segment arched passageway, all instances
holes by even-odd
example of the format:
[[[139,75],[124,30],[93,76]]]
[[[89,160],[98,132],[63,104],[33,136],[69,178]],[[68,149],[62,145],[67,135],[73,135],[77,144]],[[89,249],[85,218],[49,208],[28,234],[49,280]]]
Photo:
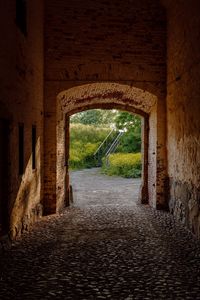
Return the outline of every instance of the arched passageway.
[[[141,126],[141,132],[140,136],[141,140],[139,153],[141,151],[141,164],[142,162],[141,183],[140,192],[137,193],[139,202],[143,204],[149,204],[148,189],[148,145],[149,123],[149,118],[148,114],[142,111],[136,109],[121,105],[113,103],[103,103],[101,104],[95,104],[89,106],[89,110],[84,107],[78,110],[78,112],[92,112],[93,109],[108,110],[117,109],[119,114],[120,111],[127,112],[130,114],[136,114],[140,116]],[[70,118],[77,114],[77,110],[73,111],[65,115],[65,153],[61,153],[64,155],[66,164],[64,170],[61,170],[65,173],[59,176],[62,178],[63,176],[65,179],[63,183],[65,192],[64,197],[65,206],[69,206],[74,197],[74,182],[71,178],[71,174],[75,172],[70,172],[70,159],[71,161],[70,153],[74,146],[72,146],[73,143],[71,139],[71,130],[75,124],[71,123]],[[117,140],[117,135],[120,133],[117,129],[114,134],[112,129],[110,129],[110,133],[107,132],[108,136],[108,144],[106,144],[106,150],[101,151],[106,153],[109,148],[113,142]],[[88,137],[88,141],[82,139],[76,129],[76,133],[80,138],[75,140],[75,144],[80,141],[81,144],[90,143],[90,139]],[[86,150],[82,148],[79,149],[75,148],[74,150],[78,152],[83,152]],[[84,131],[84,127],[80,127],[78,131],[80,130],[82,134],[88,133]],[[98,161],[98,167],[102,166],[100,157],[96,158]],[[81,184],[81,180],[79,176],[79,183],[75,179],[75,185]],[[114,125],[109,122],[105,126]],[[97,123],[96,129],[101,130]],[[134,139],[131,139],[130,144],[134,143]],[[91,127],[89,130],[95,134]],[[114,147],[114,153],[118,149]],[[106,165],[109,165],[108,158]],[[123,190],[123,185],[121,185],[121,189]],[[76,135],[72,132],[72,136]],[[94,175],[96,172],[94,169]],[[88,186],[87,182],[85,186]],[[93,163],[94,168],[95,163]],[[120,145],[120,141],[119,144],[116,145]],[[111,153],[113,153],[111,149]]]
[[[116,83],[92,83],[70,88],[59,93],[57,97],[57,123],[56,133],[57,139],[56,162],[56,198],[50,203],[44,203],[45,208],[50,211],[52,206],[55,211],[60,211],[68,201],[68,168],[67,164],[69,149],[68,133],[69,131],[69,116],[77,112],[93,108],[101,108],[105,109],[114,108],[120,109],[139,114],[144,117],[143,132],[143,183],[140,196],[142,203],[148,203],[154,207],[159,208],[166,208],[167,206],[165,195],[165,191],[161,191],[165,180],[165,170],[161,170],[159,161],[163,160],[157,148],[161,134],[158,135],[157,126],[157,96],[138,88],[127,85]]]
[[[79,102],[79,110],[85,102],[102,103],[108,95],[112,95],[113,103],[127,104],[123,95],[125,89],[133,91],[132,86],[149,92],[157,97],[157,102],[148,113],[150,133],[149,148],[149,171],[154,165],[154,170],[149,177],[148,189],[154,206],[161,208],[166,206],[166,194],[168,184],[169,207],[172,213],[199,236],[200,232],[200,208],[199,200],[200,178],[199,168],[200,156],[199,146],[200,140],[199,130],[200,126],[199,107],[200,83],[199,45],[200,27],[199,9],[200,2],[196,0],[186,1],[157,0],[99,1],[90,0],[78,1],[50,0],[46,1],[36,0],[20,1],[19,8],[15,1],[5,1],[1,18],[2,22],[1,31],[5,44],[1,47],[1,83],[0,110],[1,118],[9,122],[9,144],[2,152],[9,154],[5,149],[9,148],[12,158],[1,154],[4,170],[0,176],[7,177],[8,189],[0,192],[2,199],[0,205],[0,216],[7,212],[9,221],[0,221],[5,224],[10,223],[9,230],[17,236],[39,217],[44,203],[44,214],[54,213],[62,207],[62,201],[57,203],[59,183],[57,179],[57,163],[58,153],[56,130],[56,96],[63,91],[67,91],[68,96],[67,109],[73,110],[74,101],[70,89],[78,86],[76,98]],[[26,172],[24,177],[18,169],[18,143],[18,130],[21,123],[24,123],[25,142],[24,157]],[[32,170],[29,163],[32,151],[32,126],[36,128],[38,145],[36,170]],[[94,82],[102,82],[102,88]],[[3,178],[0,185],[5,186]],[[90,89],[82,85],[89,84]],[[8,199],[3,195],[8,193]],[[5,145],[3,137],[1,143]],[[165,148],[167,143],[167,156]]]

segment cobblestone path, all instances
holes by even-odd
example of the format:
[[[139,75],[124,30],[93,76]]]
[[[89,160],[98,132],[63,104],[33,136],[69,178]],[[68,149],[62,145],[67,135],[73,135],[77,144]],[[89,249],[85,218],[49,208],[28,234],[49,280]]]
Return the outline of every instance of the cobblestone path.
[[[192,299],[200,299],[200,243],[187,231],[180,225],[174,221],[170,214],[159,211],[155,211],[148,207],[137,204],[137,197],[140,180],[135,180],[107,177],[99,174],[97,169],[73,172],[72,179],[74,190],[74,206],[65,210],[62,215],[46,217],[35,225],[31,233],[24,235],[22,239],[14,244],[12,248],[1,257],[0,286],[0,299],[23,299],[27,300],[38,299],[130,299]]]

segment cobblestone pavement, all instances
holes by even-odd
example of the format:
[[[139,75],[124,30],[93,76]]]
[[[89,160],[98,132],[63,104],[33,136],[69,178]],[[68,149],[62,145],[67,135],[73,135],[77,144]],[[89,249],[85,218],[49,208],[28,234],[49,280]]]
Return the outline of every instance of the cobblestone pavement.
[[[25,234],[22,239],[18,241],[1,257],[0,286],[0,299],[43,299],[124,299],[128,300],[135,299],[200,299],[200,243],[167,213],[159,211],[155,211],[147,206],[137,204],[137,197],[140,181],[136,180],[107,177],[99,174],[97,169],[72,172],[72,179],[74,190],[74,206],[65,210],[62,215],[46,217],[37,223],[29,234]]]

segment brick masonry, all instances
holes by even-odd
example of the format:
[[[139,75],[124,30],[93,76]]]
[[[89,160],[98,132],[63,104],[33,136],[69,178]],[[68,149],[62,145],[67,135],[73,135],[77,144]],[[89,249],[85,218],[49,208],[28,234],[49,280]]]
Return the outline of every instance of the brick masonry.
[[[154,189],[156,193],[149,194],[156,208],[156,196],[158,196],[158,203],[163,204],[165,196],[160,193],[165,175],[157,165],[159,161],[165,161],[166,153],[160,149],[165,148],[165,112],[161,109],[165,101],[166,61],[166,20],[165,11],[158,1],[128,1],[122,2],[118,0],[101,2],[88,0],[86,2],[74,1],[70,3],[65,1],[46,1],[45,22],[45,152],[45,167],[44,172],[45,188],[44,192],[45,204],[45,210],[47,214],[59,210],[60,204],[56,207],[56,193],[63,196],[62,182],[65,177],[59,175],[60,171],[64,171],[64,155],[58,167],[56,176],[56,162],[59,162],[57,153],[62,151],[64,142],[58,143],[56,148],[56,134],[63,136],[55,127],[56,121],[56,103],[57,95],[77,86],[81,88],[86,84],[105,83],[112,91],[113,101],[107,100],[113,103],[113,107],[118,104],[127,105],[134,107],[134,96],[128,102],[120,98],[117,84],[126,85],[130,88],[138,88],[149,92],[158,98],[154,118],[157,118],[157,111],[162,114],[159,125],[155,120],[154,125],[151,129],[154,148],[159,149],[155,152],[156,160],[150,171],[156,174],[149,179],[149,185],[153,186],[150,190]],[[104,101],[105,90],[97,89],[98,85],[94,86],[95,91],[88,94],[91,99],[88,105],[101,105]],[[67,112],[85,107],[87,99],[78,99],[79,90],[75,91],[79,107],[69,100],[63,110]],[[116,85],[115,91],[111,88],[114,81]],[[147,102],[142,109],[147,110]],[[159,133],[159,143],[156,142]],[[87,87],[84,92],[87,94]],[[62,123],[61,128],[65,128]],[[151,96],[148,101],[151,102]]]
[[[1,91],[0,100],[0,118],[8,120],[9,124],[9,142],[10,146],[9,157],[9,164],[7,167],[9,171],[8,211],[10,227],[8,229],[12,238],[15,238],[28,228],[42,213],[42,206],[41,201],[43,197],[42,192],[42,174],[43,163],[42,159],[43,153],[43,35],[43,8],[42,1],[38,0],[29,0],[27,8],[27,36],[24,35],[16,24],[16,14],[15,1],[0,1],[0,33],[2,44],[0,51],[0,63],[1,67],[0,78]],[[18,139],[18,127],[19,123],[24,123],[24,174],[19,176]],[[37,137],[36,154],[36,169],[32,170],[31,156],[32,152],[32,125],[36,126]]]
[[[27,7],[27,36],[22,33],[16,24],[16,14],[15,1],[0,1],[0,33],[2,44],[0,51],[0,118],[9,121],[8,210],[11,237],[16,238],[43,214],[53,213],[61,209],[65,195],[65,189],[57,190],[62,180],[60,175],[64,170],[65,158],[62,153],[66,148],[64,142],[64,123],[60,122],[65,114],[95,106],[107,108],[120,106],[126,109],[140,110],[143,114],[147,112],[149,119],[148,161],[148,191],[150,204],[157,208],[167,208],[168,201],[171,212],[198,235],[200,231],[200,202],[199,198],[200,182],[199,172],[200,153],[199,149],[200,107],[199,103],[200,87],[199,43],[200,37],[199,0],[183,1],[162,0],[162,4],[157,0],[122,0],[104,1],[90,0],[82,1],[48,0],[44,1],[30,0]],[[24,151],[25,170],[21,177],[18,173],[18,123],[24,123],[25,153]],[[125,98],[120,86],[133,91],[137,89],[151,95],[142,107],[137,102],[138,93]],[[36,169],[32,171],[31,160],[32,149],[31,142],[31,130],[33,124],[37,128]],[[66,97],[66,106],[59,105],[59,97],[63,92]],[[76,97],[72,99],[69,91],[74,88]],[[155,104],[151,103],[152,95],[156,98]],[[92,85],[90,92],[86,88],[87,84]],[[104,84],[104,89],[99,88],[99,84]]]
[[[167,103],[168,157],[168,167],[170,186],[170,209],[176,217],[189,227],[196,234],[200,237],[200,150],[200,117],[200,104],[199,100],[200,90],[200,54],[199,50],[200,32],[200,20],[199,16],[200,6],[200,1],[182,1],[180,6],[179,1],[172,3],[168,9],[168,54]]]

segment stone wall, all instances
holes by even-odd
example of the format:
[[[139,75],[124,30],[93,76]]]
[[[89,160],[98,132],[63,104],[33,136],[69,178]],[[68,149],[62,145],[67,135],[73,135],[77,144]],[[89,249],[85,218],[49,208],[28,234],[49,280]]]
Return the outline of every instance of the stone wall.
[[[42,206],[41,202],[42,196],[42,176],[43,134],[43,5],[41,0],[31,0],[27,2],[27,25],[25,31],[21,30],[17,22],[15,1],[0,1],[0,35],[3,47],[0,48],[0,63],[1,67],[0,74],[0,118],[5,119],[9,121],[9,164],[7,167],[9,170],[8,211],[10,226],[9,230],[12,238],[16,237],[29,227],[42,213]],[[24,171],[23,175],[19,175],[19,124],[24,124]],[[36,168],[32,171],[32,126],[36,126]]]
[[[190,1],[173,1],[168,8],[168,62],[167,95],[167,119],[168,141],[168,167],[170,187],[170,209],[176,217],[189,227],[194,233],[200,236],[200,150],[200,80],[200,53],[199,49],[200,33],[200,20],[199,16],[200,6],[200,2],[196,0]]]
[[[58,149],[56,128],[57,124],[56,115],[56,98],[59,93],[73,87],[99,82],[114,82],[149,91],[158,98],[161,105],[165,100],[165,84],[166,26],[165,11],[158,1],[135,1],[133,6],[132,1],[126,1],[122,4],[119,0],[104,2],[88,0],[83,4],[76,1],[71,2],[50,0],[45,2],[45,17],[43,21],[43,1],[32,1],[28,1],[27,12],[27,25],[24,33],[17,24],[15,3],[6,3],[0,2],[2,15],[1,20],[1,37],[5,45],[0,51],[1,72],[0,76],[1,88],[1,96],[0,101],[1,113],[0,117],[9,121],[9,142],[10,154],[9,172],[8,211],[11,235],[15,237],[28,228],[30,224],[42,214],[42,205],[46,214],[57,211],[56,200],[56,170],[57,159],[56,154]],[[19,144],[19,124],[24,124],[24,174],[19,176]],[[31,133],[33,124],[36,128],[37,136],[36,156],[36,169],[32,171],[32,157]],[[155,128],[153,142],[157,149],[157,133],[161,127],[160,136],[164,137],[163,125]],[[45,26],[45,49],[43,53],[43,22]],[[43,64],[45,74],[44,101],[43,100]],[[160,186],[156,185],[155,190],[159,190]],[[102,94],[98,100],[100,106]],[[159,178],[160,174],[156,174],[155,178]],[[43,129],[43,116],[45,120]],[[43,154],[43,143],[45,152]]]
[[[164,9],[157,0],[152,1],[148,0],[126,1],[115,0],[111,1],[101,1],[87,0],[83,2],[75,0],[70,2],[62,0],[58,1],[48,0],[46,4],[45,15],[45,141],[44,182],[45,214],[56,212],[56,155],[58,148],[56,151],[56,98],[59,93],[73,87],[86,84],[103,82],[108,83],[114,82],[142,89],[151,93],[159,98],[159,105],[165,105],[166,63],[166,18]],[[157,148],[157,132],[160,132],[161,141],[158,147],[163,147],[163,140],[165,141],[164,125],[158,124],[154,136],[154,143]],[[164,159],[165,151],[160,151],[160,159]],[[165,116],[160,116],[160,123],[165,122]],[[156,178],[163,176],[162,171],[158,171]],[[154,190],[160,190],[157,185]]]
[[[27,27],[22,31],[16,17],[16,1],[0,1],[0,35],[2,43],[0,50],[0,123],[8,122],[9,128],[8,175],[7,208],[11,237],[16,237],[40,216],[44,207],[44,214],[58,211],[56,200],[59,184],[57,167],[59,147],[64,148],[64,143],[58,144],[56,139],[64,133],[58,130],[57,97],[61,92],[88,84],[97,84],[104,83],[111,87],[113,83],[135,88],[149,92],[157,98],[157,103],[149,112],[149,170],[148,187],[151,204],[158,208],[166,208],[168,185],[170,190],[169,201],[170,210],[195,233],[200,236],[200,132],[200,107],[199,103],[200,87],[200,53],[199,49],[200,31],[200,2],[196,0],[162,0],[165,8],[156,0],[122,0],[105,1],[89,0],[81,1],[45,0],[45,12],[43,16],[43,0],[27,0]],[[24,124],[24,174],[19,176],[19,124]],[[36,126],[36,168],[32,170],[32,126]],[[99,94],[98,88],[93,94],[99,95],[93,103],[101,107],[102,98],[104,102],[104,93]],[[85,102],[81,104],[81,99],[76,98],[80,105],[72,105],[71,109],[82,110],[89,98],[83,97]],[[167,49],[167,92],[166,90],[166,47]],[[70,112],[70,102],[66,103],[65,112]],[[119,98],[118,89],[113,94],[113,99]],[[2,220],[0,220],[0,236],[2,233]],[[1,191],[0,190],[0,211],[2,207]],[[135,99],[133,98],[128,105],[133,106]],[[167,153],[166,150],[166,128],[167,130]],[[117,102],[113,100],[112,104],[117,106]],[[168,159],[168,166],[166,160],[166,152]],[[165,99],[167,93],[167,106]],[[122,104],[126,105],[126,99]]]

